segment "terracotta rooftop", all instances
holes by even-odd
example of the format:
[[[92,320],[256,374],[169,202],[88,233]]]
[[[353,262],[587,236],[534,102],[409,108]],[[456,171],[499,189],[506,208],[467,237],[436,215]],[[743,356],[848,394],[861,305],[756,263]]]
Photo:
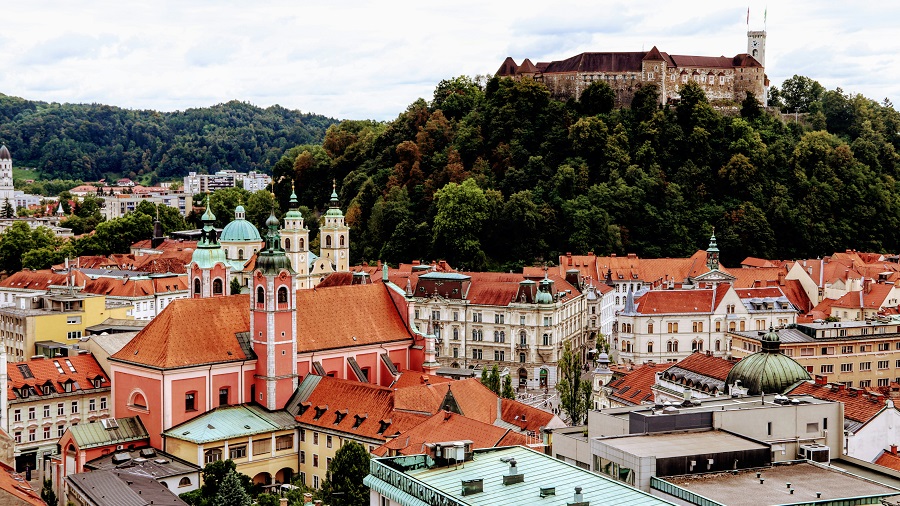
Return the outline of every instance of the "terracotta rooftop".
[[[728,291],[724,286],[715,290],[709,289],[674,290],[650,290],[635,300],[637,314],[669,314],[692,313],[711,313],[717,308]]]
[[[656,373],[664,370],[667,366],[655,364],[643,364],[636,367],[624,377],[610,382],[608,386],[611,390],[609,397],[625,405],[639,405],[644,402],[654,402],[654,397],[652,389],[656,382]]]
[[[695,352],[670,367],[676,367],[699,374],[724,381],[735,364],[734,362],[718,357],[699,352]]]
[[[14,469],[6,464],[0,462],[0,489],[10,496],[2,499],[4,504],[17,505],[47,506],[40,496],[39,492],[33,490],[23,475],[16,473]]]
[[[892,302],[888,301],[888,296],[893,292],[894,285],[879,284],[869,285],[868,290],[858,291],[852,291],[846,294],[832,303],[832,307],[849,308],[854,308],[879,309],[884,306],[890,305],[897,306],[896,301]],[[859,302],[862,294],[862,306]]]
[[[530,442],[528,437],[511,429],[499,427],[491,424],[485,423],[454,413],[442,410],[423,421],[415,427],[401,433],[396,437],[383,445],[375,449],[372,453],[379,456],[392,455],[413,455],[426,453],[425,444],[432,443],[459,440],[472,440],[472,449],[519,445],[526,445]]]
[[[848,419],[865,424],[886,407],[884,401],[875,401],[859,392],[846,389],[842,390],[837,387],[809,382],[803,382],[787,393],[791,395],[809,395],[818,399],[843,402],[844,406],[844,416]]]
[[[874,462],[875,464],[890,468],[895,470],[900,471],[900,456],[897,455],[896,446],[894,447],[883,451]]]
[[[13,400],[23,398],[23,389],[28,389],[27,398],[38,398],[48,395],[62,394],[66,392],[66,383],[73,382],[72,391],[91,390],[98,388],[109,388],[111,384],[108,377],[92,354],[87,353],[65,357],[32,359],[22,362],[10,363],[6,366],[9,381],[8,388],[8,399]],[[44,392],[44,387],[50,387],[49,394]],[[100,380],[99,387],[94,384],[95,380]]]
[[[453,379],[442,376],[426,374],[422,372],[407,370],[400,370],[400,376],[391,386],[392,388],[399,389],[415,386],[430,384],[452,382]]]

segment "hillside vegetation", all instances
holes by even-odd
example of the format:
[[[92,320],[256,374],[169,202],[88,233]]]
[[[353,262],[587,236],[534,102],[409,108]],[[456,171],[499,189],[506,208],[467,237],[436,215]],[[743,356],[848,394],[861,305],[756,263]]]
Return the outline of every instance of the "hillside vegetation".
[[[734,265],[747,255],[781,258],[813,257],[848,248],[884,251],[900,250],[900,199],[897,189],[900,116],[889,102],[881,103],[837,89],[829,92],[810,79],[794,76],[773,97],[790,116],[765,112],[752,96],[727,116],[709,104],[699,87],[687,85],[678,104],[659,108],[652,85],[639,90],[630,108],[613,109],[613,92],[603,83],[594,83],[577,103],[552,100],[544,85],[528,80],[492,79],[483,86],[465,77],[442,81],[430,102],[418,99],[392,122],[348,121],[329,127],[322,144],[301,146],[289,151],[274,167],[277,197],[284,210],[293,178],[303,205],[322,209],[335,178],[351,231],[353,261],[382,259],[389,262],[442,258],[465,268],[511,269],[567,252],[606,254],[633,252],[646,257],[683,256],[705,247],[714,226],[725,264]]]

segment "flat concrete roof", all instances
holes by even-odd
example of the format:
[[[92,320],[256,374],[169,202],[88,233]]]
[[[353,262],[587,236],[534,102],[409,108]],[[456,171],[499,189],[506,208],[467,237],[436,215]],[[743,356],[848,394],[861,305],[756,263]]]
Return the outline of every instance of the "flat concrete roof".
[[[691,413],[713,411],[768,408],[779,408],[785,406],[774,402],[775,394],[767,394],[763,396],[750,396],[735,398],[724,395],[719,397],[700,399],[701,404],[689,407],[683,407],[676,405],[680,413]],[[602,409],[598,411],[606,415],[627,418],[631,412],[649,413],[653,408],[650,404]],[[791,395],[790,399],[797,399],[801,404],[827,404],[835,402],[816,398],[809,395]]]
[[[702,431],[698,432],[688,432],[645,434],[632,436],[601,438],[593,440],[599,443],[639,457],[648,457],[665,458],[695,455],[699,453],[715,453],[733,451],[768,449],[768,445],[763,444],[722,431]]]
[[[760,469],[739,471],[736,475],[731,472],[669,477],[663,479],[668,482],[717,502],[731,506],[753,506],[847,499],[858,497],[883,495],[890,496],[898,493],[897,489],[828,467],[803,462]],[[763,483],[755,476],[760,471]],[[795,493],[790,494],[789,482]],[[816,493],[821,493],[821,499],[816,497]]]

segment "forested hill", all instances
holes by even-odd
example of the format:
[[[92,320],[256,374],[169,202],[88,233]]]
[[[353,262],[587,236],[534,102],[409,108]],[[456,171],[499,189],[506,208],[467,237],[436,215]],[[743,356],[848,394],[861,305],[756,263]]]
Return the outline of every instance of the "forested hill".
[[[43,179],[78,179],[88,181],[120,176],[148,182],[184,176],[190,171],[209,172],[225,169],[270,171],[288,148],[301,144],[321,142],[327,127],[336,121],[329,118],[274,106],[263,109],[243,102],[233,101],[211,107],[164,113],[148,110],[132,110],[97,104],[63,104],[32,101],[0,94],[0,141],[8,146],[12,153],[15,165],[39,167]]]
[[[336,179],[351,232],[353,261],[402,261],[443,258],[461,267],[508,269],[564,253],[635,253],[648,257],[688,255],[705,247],[714,226],[725,265],[736,265],[747,255],[774,258],[814,257],[848,249],[900,251],[900,193],[896,184],[900,169],[900,116],[891,105],[837,90],[827,91],[807,78],[790,79],[775,97],[791,115],[765,112],[752,97],[723,116],[694,84],[684,87],[680,104],[659,108],[650,86],[638,91],[630,108],[612,109],[613,97],[606,83],[594,83],[578,103],[554,101],[541,83],[492,78],[484,88],[465,77],[440,82],[431,101],[418,100],[391,122],[348,121],[330,128],[321,146],[303,146],[289,152],[274,168],[275,177],[294,176],[303,205],[318,209],[327,201],[332,177]],[[284,210],[291,186],[287,177],[275,189]]]

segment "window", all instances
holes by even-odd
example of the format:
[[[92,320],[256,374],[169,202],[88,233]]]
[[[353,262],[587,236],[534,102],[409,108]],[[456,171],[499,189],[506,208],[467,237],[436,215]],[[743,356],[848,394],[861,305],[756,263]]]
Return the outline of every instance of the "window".
[[[50,405],[44,405],[43,408],[43,417],[46,418],[50,417]]]
[[[835,347],[831,346],[832,347],[822,347],[821,350],[821,355],[834,355],[835,353]]]
[[[814,348],[801,348],[800,353],[801,356],[813,356],[814,354]]]
[[[327,435],[326,438],[326,447],[328,448],[332,448],[333,442],[332,437],[331,435]]]
[[[222,388],[220,389],[219,390],[219,404],[220,406],[227,405],[229,404],[228,399],[229,388]]]
[[[78,339],[82,338],[82,331],[78,330],[80,331],[73,331],[67,332],[67,338],[71,340]]]
[[[853,371],[853,364],[851,363],[843,363],[841,364],[840,365],[840,372],[844,373]]]
[[[871,369],[871,362],[861,362],[860,365],[859,370],[862,371],[870,371]]]
[[[693,330],[693,332],[703,332],[703,322],[693,322],[692,326]]]
[[[79,411],[79,405],[78,401],[72,401],[71,404],[71,413],[78,413]]]
[[[29,407],[28,410],[28,420],[35,420],[36,418],[36,411],[35,407]]]
[[[195,403],[196,396],[196,392],[189,392],[185,394],[185,411],[196,411],[196,401]]]
[[[301,451],[299,452],[300,464],[305,464],[306,460],[305,455],[305,451]]]
[[[245,458],[247,454],[247,445],[235,445],[229,447],[229,458],[233,460],[243,458]]]
[[[667,352],[673,353],[677,353],[679,350],[679,344],[677,340],[672,340],[667,342]]]
[[[453,327],[452,332],[452,339],[455,340],[459,340],[459,328],[457,327]]]
[[[459,315],[458,311],[453,311],[452,313],[452,317],[453,321],[458,321],[459,319]]]
[[[222,460],[222,449],[220,448],[205,450],[204,455],[204,463],[207,464],[220,461]]]
[[[267,439],[253,440],[252,443],[252,452],[254,456],[259,455],[267,454],[271,453],[271,438],[265,438]]]
[[[862,388],[867,388],[871,386],[871,380],[861,380],[859,383],[859,387]]]
[[[506,315],[500,314],[495,314],[495,324],[504,324],[505,316]]]
[[[548,316],[544,316],[543,319],[543,326],[547,327],[552,325],[552,317]]]
[[[543,333],[542,340],[543,346],[548,346],[552,345],[552,340],[550,334],[545,333],[544,335]]]
[[[319,443],[319,433],[317,432],[313,432],[313,443],[314,445],[318,445]]]
[[[483,356],[483,352],[481,349],[473,348],[472,353],[472,358],[476,360],[481,360]]]
[[[66,427],[64,424],[61,424],[57,426],[57,437],[61,437],[60,438],[64,435]]]
[[[313,477],[313,487],[314,489],[318,489],[319,487],[319,476],[315,475]]]
[[[819,431],[819,426],[818,422],[811,422],[806,424],[806,432],[809,433],[815,433]]]
[[[107,409],[107,398],[105,397],[101,397],[100,400],[100,409],[103,410]]]
[[[745,327],[746,322],[744,321],[740,321],[739,327],[740,325],[740,331],[743,332],[746,330]]]
[[[22,432],[20,431],[16,431],[14,435],[15,442],[19,445],[22,441]]]
[[[481,323],[482,321],[482,313],[480,312],[473,312],[472,317],[472,321],[475,323]]]
[[[64,403],[58,403],[57,406],[57,412],[58,416],[62,416],[65,414],[65,410]]]
[[[184,487],[190,486],[191,485],[191,481],[189,477],[182,477],[179,482],[178,486],[179,488]]]
[[[67,324],[80,324],[81,322],[81,317],[79,316],[67,316]]]
[[[50,439],[51,435],[51,428],[50,426],[46,426],[44,427],[43,428],[43,439]]]
[[[32,442],[36,441],[36,429],[29,429],[28,434],[28,442]]]
[[[505,359],[505,351],[503,350],[494,350],[494,360],[497,361],[504,361]]]
[[[715,351],[718,352],[722,350],[720,350],[721,346],[721,341],[717,339],[715,342]],[[791,349],[790,351],[792,351]]]
[[[878,346],[878,351],[888,351],[890,347],[890,343],[884,342],[886,343],[879,343]]]
[[[767,422],[767,435],[771,436],[772,434],[772,422]]]
[[[884,360],[882,361],[878,361],[877,364],[877,368],[880,369],[888,369],[889,367],[889,362],[888,360]]]
[[[305,442],[306,440],[306,430],[301,428],[300,430],[299,439],[301,442]]]
[[[520,353],[519,356],[519,362],[521,363],[525,363],[526,361],[526,354],[524,353]]]
[[[717,332],[721,332],[721,323],[720,321],[716,321],[715,324],[715,331]]]
[[[703,341],[701,340],[694,340],[696,341],[692,341],[692,352],[702,352],[703,350]]]
[[[96,399],[92,399],[94,398],[90,399],[89,400],[89,412],[97,411],[96,410]]]
[[[288,303],[288,291],[286,287],[283,286],[278,289],[277,296],[277,302],[280,304],[284,304]]]
[[[313,454],[313,467],[316,467],[317,469],[319,462],[319,458],[318,454]]]
[[[882,378],[877,380],[877,386],[882,387],[887,387],[889,384],[889,379],[887,378]]]
[[[14,421],[17,422],[21,422],[22,419],[21,414],[21,410],[19,409],[15,409],[14,412]]]
[[[520,315],[520,325],[525,325],[526,323],[526,318],[524,315]],[[900,344],[899,342],[898,344]]]
[[[276,451],[289,450],[293,448],[293,436],[289,434],[288,435],[276,436]]]
[[[833,373],[833,365],[821,365],[820,370],[821,373],[824,374]]]
[[[667,325],[668,333],[678,333],[678,323],[676,322],[669,322]]]
[[[256,294],[256,303],[259,304],[264,304],[265,302],[265,292],[263,287],[259,286],[257,289]]]
[[[841,353],[844,354],[850,354],[854,353],[854,346],[850,345],[851,346],[842,346],[841,349]]]
[[[459,349],[458,347],[454,347],[453,350],[453,358],[459,358]]]
[[[193,292],[196,296],[201,294],[201,282],[199,278],[195,278],[193,284],[194,288]]]
[[[223,293],[223,283],[221,279],[217,278],[213,280],[213,294],[216,295],[222,295]]]

